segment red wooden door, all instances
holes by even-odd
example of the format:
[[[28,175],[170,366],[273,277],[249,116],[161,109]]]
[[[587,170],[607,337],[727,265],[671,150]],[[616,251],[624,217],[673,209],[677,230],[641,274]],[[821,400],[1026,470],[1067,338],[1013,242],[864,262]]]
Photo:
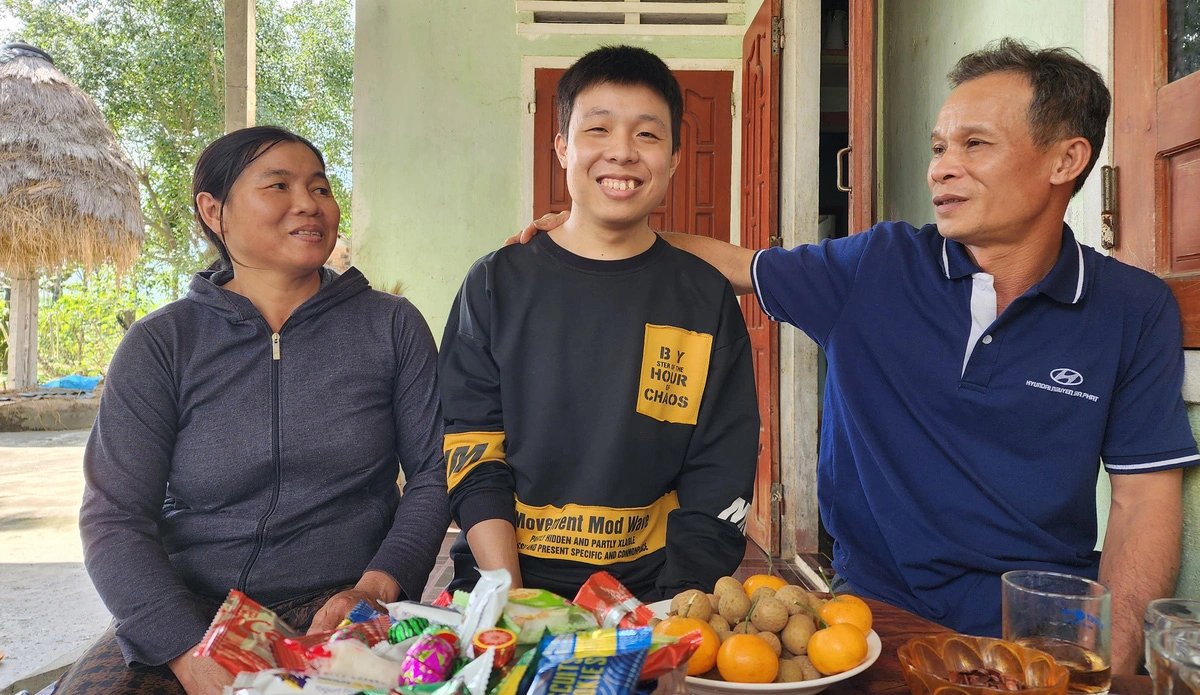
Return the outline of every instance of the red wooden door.
[[[1116,0],[1114,7],[1114,58],[1113,85],[1114,107],[1113,150],[1118,182],[1117,210],[1119,217],[1115,254],[1121,260],[1158,273],[1173,289],[1181,309],[1185,347],[1200,347],[1200,115],[1200,43],[1195,39],[1196,27],[1188,13],[1196,11],[1182,0]]]
[[[681,132],[680,163],[669,186],[663,203],[651,214],[650,223],[653,229],[703,235],[729,242],[730,217],[732,137],[731,105],[733,73],[725,71],[674,71],[683,93],[684,111]],[[559,165],[553,144],[559,126],[555,98],[557,84],[565,70],[559,69],[539,69],[535,71],[534,158],[534,217],[570,208],[564,168]]]
[[[781,0],[766,0],[745,34],[743,48],[741,245],[748,248],[767,248],[778,235],[778,152],[779,67]],[[774,556],[780,552],[780,491],[778,325],[766,318],[753,296],[742,297],[742,308],[751,339],[761,422],[758,467],[753,504],[747,520],[746,532],[750,539]]]
[[[849,182],[849,196],[850,202],[848,231],[851,235],[869,229],[876,221],[875,149],[876,127],[876,0],[850,0],[848,56],[849,64],[849,145],[847,178]]]

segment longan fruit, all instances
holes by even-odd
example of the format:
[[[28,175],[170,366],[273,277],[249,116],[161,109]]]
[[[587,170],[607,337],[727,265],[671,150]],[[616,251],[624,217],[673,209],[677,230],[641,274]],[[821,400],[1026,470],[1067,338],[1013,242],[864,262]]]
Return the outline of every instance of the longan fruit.
[[[703,621],[707,621],[712,615],[711,605],[705,595],[701,592],[697,590],[686,592],[687,596],[680,601],[678,615],[689,618],[694,618]]]
[[[731,634],[758,634],[759,630],[753,626],[753,624],[749,621],[744,621],[736,624],[731,630]]]
[[[791,661],[799,665],[802,673],[802,680],[815,680],[823,677],[812,664],[808,657],[803,655],[794,656]]]
[[[786,606],[776,598],[766,597],[758,600],[754,605],[749,617],[755,627],[764,632],[776,633],[784,629],[789,621],[789,615]]]
[[[736,588],[736,593],[745,594],[742,583],[730,576],[724,576],[717,580],[714,589],[713,594],[719,599],[723,597],[726,592],[733,592]]]
[[[681,606],[687,602],[693,601],[697,595],[703,596],[702,592],[695,589],[688,589],[677,594],[672,598],[670,606],[670,614],[675,615],[682,615],[681,610]]]
[[[652,628],[656,626],[663,621],[659,618],[655,617],[649,621],[648,626]]]
[[[775,591],[770,587],[763,586],[756,589],[750,597],[752,602],[759,600],[762,598],[769,598],[775,596]]]
[[[797,682],[805,680],[804,674],[800,664],[786,659],[780,659],[778,671],[775,681],[776,683]]]
[[[808,640],[816,630],[813,620],[806,615],[797,614],[789,617],[788,622],[780,634],[782,645],[795,655],[806,655]]]
[[[714,594],[705,594],[711,606],[711,614],[719,614],[719,601],[718,597]]]
[[[717,634],[720,642],[723,642],[732,632],[731,627],[728,622],[718,614],[711,617],[708,622]]]
[[[794,585],[788,585],[776,591],[774,598],[782,602],[786,607],[789,615],[794,615],[798,613],[806,612],[805,609],[808,605],[808,592],[802,588]]]
[[[719,614],[723,617],[730,623],[735,624],[745,619],[751,608],[751,601],[747,595],[739,589],[738,591],[726,591],[720,595],[719,606]]]
[[[779,656],[782,650],[782,646],[779,638],[774,633],[765,631],[761,631],[756,634],[757,637],[766,641],[776,655]]]

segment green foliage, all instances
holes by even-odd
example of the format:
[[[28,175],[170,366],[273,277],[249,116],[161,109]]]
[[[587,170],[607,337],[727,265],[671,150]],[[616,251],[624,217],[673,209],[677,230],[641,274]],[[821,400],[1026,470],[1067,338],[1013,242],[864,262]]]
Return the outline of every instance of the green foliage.
[[[139,313],[182,296],[192,273],[208,264],[211,250],[197,230],[191,213],[191,170],[201,150],[224,132],[224,44],[222,0],[0,0],[0,12],[17,17],[24,26],[3,40],[22,40],[40,46],[53,56],[57,67],[96,101],[137,170],[148,231],[141,258],[131,277],[118,287],[110,270],[99,269],[87,280],[75,269],[67,269],[61,293],[52,292],[50,305],[43,304],[40,327],[55,334],[39,338],[40,356],[48,365],[39,371],[52,374],[50,365],[105,365],[120,335],[111,334],[114,313],[132,308]],[[342,208],[341,233],[350,232],[351,112],[353,61],[353,0],[257,0],[257,122],[283,126],[310,138],[324,153],[333,190]],[[107,316],[102,316],[100,302],[111,301]],[[87,297],[74,297],[86,287]],[[90,340],[96,348],[82,346]]]

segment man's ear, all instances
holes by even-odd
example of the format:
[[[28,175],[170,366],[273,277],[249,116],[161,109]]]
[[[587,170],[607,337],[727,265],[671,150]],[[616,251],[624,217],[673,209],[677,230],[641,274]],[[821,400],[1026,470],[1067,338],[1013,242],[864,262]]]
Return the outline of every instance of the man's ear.
[[[221,203],[211,194],[207,192],[200,192],[196,198],[196,207],[205,225],[219,235],[224,231],[221,222]]]
[[[672,155],[670,161],[670,176],[673,176],[681,160],[681,150],[676,150]]]
[[[1076,137],[1059,143],[1055,146],[1059,153],[1054,163],[1054,167],[1051,173],[1050,182],[1055,185],[1061,185],[1071,183],[1081,175],[1090,160],[1092,152],[1091,144],[1086,138]]]
[[[564,169],[566,169],[567,163],[567,138],[561,133],[556,134],[554,143],[556,152],[560,165]]]

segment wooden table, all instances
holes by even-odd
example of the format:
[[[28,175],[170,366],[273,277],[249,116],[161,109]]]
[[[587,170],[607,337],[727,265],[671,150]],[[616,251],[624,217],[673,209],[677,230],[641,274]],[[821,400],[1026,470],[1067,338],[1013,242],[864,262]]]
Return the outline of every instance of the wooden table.
[[[902,609],[871,599],[865,599],[873,612],[873,628],[880,637],[882,649],[879,659],[868,669],[857,676],[830,686],[822,695],[909,695],[910,691],[904,679],[897,653],[899,647],[914,637],[949,632],[948,629]],[[1110,692],[1114,695],[1149,695],[1153,689],[1150,679],[1144,676],[1115,676]]]

